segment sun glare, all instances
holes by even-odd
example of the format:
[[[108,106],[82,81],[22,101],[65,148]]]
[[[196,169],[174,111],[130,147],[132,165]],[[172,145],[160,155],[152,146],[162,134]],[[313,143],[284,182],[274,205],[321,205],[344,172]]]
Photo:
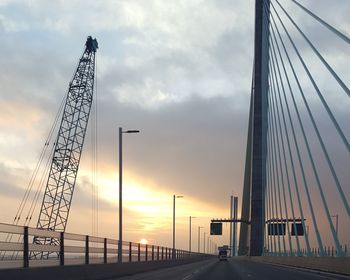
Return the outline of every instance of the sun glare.
[[[145,245],[149,242],[144,238],[142,238],[139,243]]]

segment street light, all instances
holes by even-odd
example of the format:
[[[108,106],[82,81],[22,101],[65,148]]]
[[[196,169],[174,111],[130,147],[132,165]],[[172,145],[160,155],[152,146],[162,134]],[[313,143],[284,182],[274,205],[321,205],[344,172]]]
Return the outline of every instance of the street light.
[[[206,251],[206,239],[205,241],[206,232],[204,232],[203,241],[203,247],[204,245],[203,250],[204,255]]]
[[[332,218],[336,218],[336,235],[338,239],[338,223],[339,215],[337,214],[333,215],[331,215]]]
[[[208,244],[208,253],[211,254],[212,248],[211,244],[211,240],[209,237]]]
[[[191,253],[191,220],[195,218],[197,217],[195,217],[189,216],[189,253]]]
[[[204,227],[198,226],[198,253],[200,253],[200,229]]]
[[[211,240],[209,236],[208,238],[208,250],[207,248],[208,254],[211,254]]]
[[[122,236],[122,134],[125,133],[138,133],[141,131],[137,130],[129,130],[123,131],[121,126],[120,128],[119,126],[119,232],[118,251],[118,262],[122,263],[122,241],[123,243]]]
[[[174,260],[175,256],[175,202],[176,198],[183,198],[184,196],[177,195],[173,195],[173,249],[172,256]]]

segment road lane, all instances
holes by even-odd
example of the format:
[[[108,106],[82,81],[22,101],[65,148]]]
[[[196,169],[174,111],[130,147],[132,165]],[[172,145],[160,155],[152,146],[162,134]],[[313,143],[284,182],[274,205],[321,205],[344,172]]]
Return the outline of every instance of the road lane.
[[[201,273],[201,272],[211,268],[211,266],[215,265],[217,261],[216,259],[211,259],[209,260],[201,261],[183,265],[161,269],[150,272],[141,273],[125,277],[115,278],[113,279],[124,280],[180,280],[186,280],[193,279],[195,275]]]
[[[350,277],[346,276],[317,272],[315,271],[284,266],[273,265],[265,263],[255,262],[242,259],[231,259],[228,261],[218,261],[213,265],[204,273],[199,274],[192,280],[212,280],[217,279],[224,280],[229,279],[242,280],[246,279],[253,280],[321,280],[327,279],[334,280],[341,280],[350,279]]]
[[[244,279],[253,280],[323,280],[327,279],[332,280],[343,280],[350,279],[350,276],[345,276],[320,272],[304,269],[299,269],[291,267],[275,265],[264,263],[249,261],[245,259],[238,258],[234,258],[227,261],[220,261],[214,259],[188,264],[164,269],[160,269],[155,271],[133,275],[128,277],[116,278],[122,280],[227,280],[246,280]]]

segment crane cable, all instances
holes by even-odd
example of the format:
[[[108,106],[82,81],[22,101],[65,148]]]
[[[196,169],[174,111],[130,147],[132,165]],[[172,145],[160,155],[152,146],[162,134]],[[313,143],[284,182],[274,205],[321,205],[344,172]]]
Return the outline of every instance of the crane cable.
[[[99,224],[98,217],[99,196],[98,183],[98,107],[97,74],[96,76],[97,70],[97,62],[95,56],[95,75],[94,79],[95,87],[95,102],[93,108],[93,113],[91,135],[91,151],[92,155],[91,160],[91,174],[92,196],[92,234],[98,237],[98,222]]]
[[[39,158],[30,178],[30,179],[20,203],[12,223],[14,225],[20,224],[21,219],[23,212],[27,205],[28,200],[30,196],[35,183],[37,182],[37,177],[39,172],[42,168],[42,164],[46,156],[49,155],[45,164],[45,167],[34,195],[25,219],[23,223],[24,226],[28,226],[32,219],[33,214],[36,208],[41,192],[45,188],[46,184],[45,180],[48,176],[49,169],[53,154],[56,142],[53,142],[48,154],[47,150],[49,146],[52,141],[52,137],[57,129],[57,124],[58,124],[64,108],[68,94],[69,88],[63,97],[58,110],[56,113],[54,120],[44,144],[44,146],[39,156]],[[11,242],[12,238],[14,234],[8,233],[5,239],[5,242]],[[0,251],[0,256],[3,261],[6,255],[6,251]],[[19,234],[18,241],[24,236],[20,235]],[[71,79],[72,80],[74,76],[75,72],[74,72]]]

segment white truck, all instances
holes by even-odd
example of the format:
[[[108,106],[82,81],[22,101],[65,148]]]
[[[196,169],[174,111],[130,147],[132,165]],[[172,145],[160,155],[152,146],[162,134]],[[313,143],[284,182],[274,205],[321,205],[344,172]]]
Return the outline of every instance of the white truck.
[[[228,255],[227,250],[228,252],[229,248],[227,245],[225,245],[221,247],[218,247],[218,251],[219,251],[218,255],[218,259],[221,261],[226,261],[228,260],[228,256],[226,255]]]

